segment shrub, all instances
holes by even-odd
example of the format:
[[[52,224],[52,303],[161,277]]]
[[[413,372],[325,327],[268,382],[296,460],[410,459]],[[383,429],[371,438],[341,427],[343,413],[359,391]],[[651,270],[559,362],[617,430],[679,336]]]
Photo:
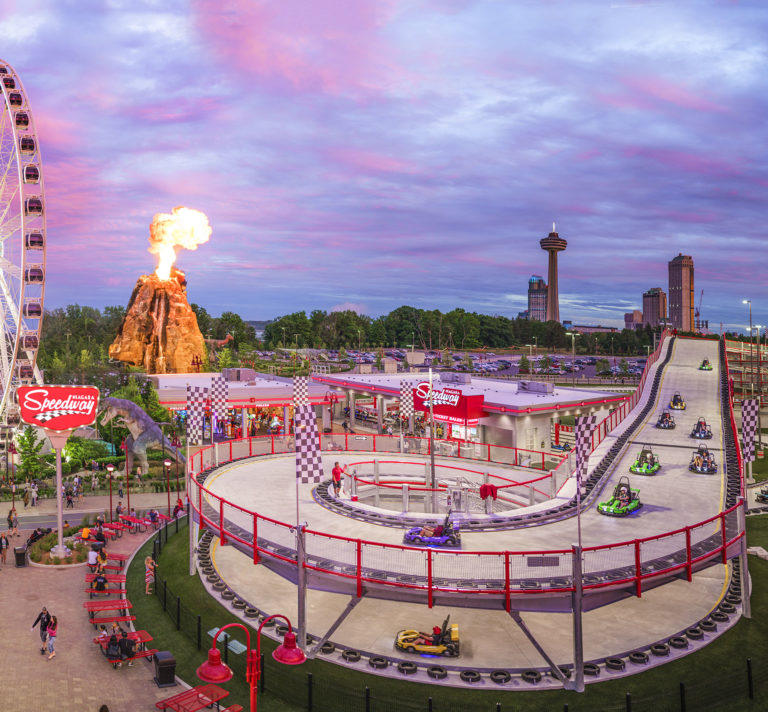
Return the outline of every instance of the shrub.
[[[87,558],[87,552],[83,551],[78,551],[78,553],[76,559],[77,562],[80,563],[84,562]]]
[[[42,554],[40,550],[36,547],[32,547],[29,552],[29,557],[31,561],[38,563],[42,560]]]
[[[50,562],[54,565],[58,565],[62,562],[61,561],[59,558],[60,557],[52,557],[52,559],[50,559]]]
[[[82,526],[84,527],[89,525],[90,523],[90,519],[89,515],[85,515],[82,519]]]

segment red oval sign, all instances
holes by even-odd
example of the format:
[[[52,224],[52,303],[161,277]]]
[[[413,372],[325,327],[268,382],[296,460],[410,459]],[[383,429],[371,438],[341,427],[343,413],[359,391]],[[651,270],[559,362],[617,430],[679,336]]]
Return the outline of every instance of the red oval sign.
[[[18,390],[18,397],[21,413],[21,419],[24,423],[49,430],[60,431],[72,430],[93,424],[96,418],[99,395],[99,389],[93,386],[20,386]]]

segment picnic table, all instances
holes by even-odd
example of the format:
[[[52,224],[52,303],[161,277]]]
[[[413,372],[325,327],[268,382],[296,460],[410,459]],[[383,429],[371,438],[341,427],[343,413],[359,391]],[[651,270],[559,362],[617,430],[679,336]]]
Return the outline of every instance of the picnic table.
[[[146,527],[152,525],[151,521],[146,519],[134,517],[130,515],[121,514],[120,519],[131,524],[132,526],[131,531],[134,533],[144,531]]]
[[[87,611],[92,620],[96,612],[119,611],[124,611],[133,607],[131,603],[128,599],[109,600],[107,599],[99,599],[95,600],[88,600],[83,602],[83,606]]]
[[[126,574],[105,574],[105,577],[108,583],[126,583]],[[85,583],[92,583],[96,577],[96,573],[86,573],[85,578]]]
[[[128,632],[127,638],[136,641],[138,650],[145,650],[145,643],[152,641],[153,637],[146,630],[134,631]],[[93,638],[93,644],[100,644],[103,652],[105,652],[110,636],[102,638],[96,637]]]
[[[156,707],[161,710],[173,710],[177,712],[196,712],[217,703],[222,699],[229,695],[228,691],[214,684],[204,684],[157,702]]]

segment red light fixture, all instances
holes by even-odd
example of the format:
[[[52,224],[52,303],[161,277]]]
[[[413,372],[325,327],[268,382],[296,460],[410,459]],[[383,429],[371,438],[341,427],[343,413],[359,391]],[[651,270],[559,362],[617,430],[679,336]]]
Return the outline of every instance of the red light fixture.
[[[216,684],[220,684],[230,681],[233,676],[233,671],[225,664],[221,660],[221,655],[217,648],[210,648],[208,652],[208,659],[196,669],[196,673],[197,677],[204,682]]]
[[[286,632],[284,636],[284,642],[275,649],[272,655],[275,660],[283,664],[290,665],[298,665],[306,662],[306,656],[302,650],[297,646],[296,635],[294,632]]]

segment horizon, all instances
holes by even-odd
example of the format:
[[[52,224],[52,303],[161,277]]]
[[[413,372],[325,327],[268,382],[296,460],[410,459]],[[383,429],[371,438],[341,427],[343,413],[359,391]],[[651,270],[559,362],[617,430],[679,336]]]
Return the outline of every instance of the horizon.
[[[12,0],[0,14],[6,40],[2,57],[19,73],[30,102],[42,153],[48,230],[46,307],[126,305],[137,277],[154,271],[156,258],[148,253],[152,217],[181,205],[206,213],[214,232],[196,251],[181,251],[176,264],[189,278],[189,299],[216,315],[229,310],[259,322],[298,311],[351,309],[375,318],[403,304],[446,312],[456,308],[514,318],[527,308],[527,281],[535,273],[547,279],[547,255],[538,245],[554,221],[569,247],[559,255],[560,316],[577,324],[623,326],[623,313],[642,308],[642,293],[657,286],[668,292],[667,262],[680,252],[694,257],[696,302],[712,330],[746,330],[749,315],[742,299],[752,299],[754,323],[763,324],[759,305],[768,303],[768,284],[749,276],[763,245],[763,196],[768,170],[760,158],[768,79],[768,14],[759,3],[648,4],[635,2],[522,5],[472,0],[379,0],[357,5],[335,0],[234,1],[225,8],[212,0],[116,3],[107,8],[71,8],[49,0],[36,0],[31,23],[29,6]]]

